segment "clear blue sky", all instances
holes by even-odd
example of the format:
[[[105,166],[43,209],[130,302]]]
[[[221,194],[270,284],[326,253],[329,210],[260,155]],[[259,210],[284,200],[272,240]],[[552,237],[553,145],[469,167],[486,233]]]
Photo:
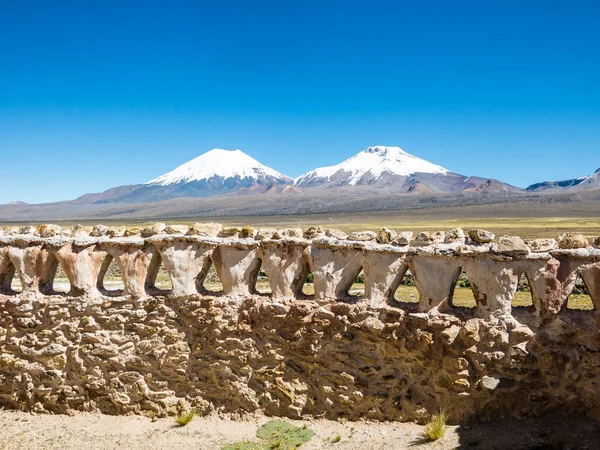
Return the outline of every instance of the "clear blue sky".
[[[370,145],[394,145],[462,174],[492,177],[521,186],[545,179],[563,179],[589,174],[600,166],[600,1],[361,1],[228,0],[192,1],[62,0],[0,1],[0,203],[17,200],[39,202],[67,199],[119,185],[145,182],[214,147],[239,148],[265,164],[293,177],[318,166],[335,164]]]

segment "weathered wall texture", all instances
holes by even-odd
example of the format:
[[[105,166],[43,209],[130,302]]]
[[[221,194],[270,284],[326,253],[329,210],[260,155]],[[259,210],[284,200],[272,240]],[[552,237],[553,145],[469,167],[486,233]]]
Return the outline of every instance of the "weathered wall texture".
[[[443,406],[455,420],[515,417],[552,411],[586,413],[600,418],[600,342],[598,306],[600,299],[600,251],[579,236],[563,236],[558,240],[538,240],[526,244],[517,237],[494,237],[482,231],[421,234],[415,237],[386,230],[345,235],[337,230],[224,230],[213,224],[188,228],[158,226],[153,229],[118,233],[97,226],[89,237],[77,229],[66,232],[52,226],[0,235],[0,404],[7,407],[64,413],[73,410],[100,411],[112,414],[138,413],[173,414],[179,402],[201,409],[239,412],[261,410],[270,415],[388,419],[393,420],[423,419]],[[410,312],[392,296],[407,269],[413,274],[420,296],[418,311]],[[595,306],[593,311],[567,311],[565,303],[579,273],[585,281]],[[470,278],[478,305],[473,309],[452,307],[451,294],[462,269]],[[111,259],[121,267],[125,291],[109,297],[100,283]],[[513,309],[511,301],[523,272],[530,280],[534,307]],[[212,263],[223,283],[223,295],[208,295],[201,284]],[[167,293],[153,286],[161,260],[170,275],[173,289]],[[72,285],[68,295],[53,292],[53,279],[60,265]],[[365,277],[365,298],[349,298],[347,291],[361,270]],[[254,287],[259,270],[266,271],[273,295],[258,295]],[[314,274],[315,298],[303,297],[302,286],[308,272]],[[24,290],[20,293],[11,291],[11,281],[16,270]]]

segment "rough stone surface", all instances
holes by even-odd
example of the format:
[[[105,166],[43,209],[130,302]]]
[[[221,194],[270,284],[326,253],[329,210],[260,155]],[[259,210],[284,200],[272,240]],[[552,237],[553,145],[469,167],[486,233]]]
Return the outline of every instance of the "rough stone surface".
[[[326,229],[325,230],[325,236],[341,240],[347,239],[347,234],[340,230],[328,228]]]
[[[422,232],[417,235],[410,244],[417,245],[429,245],[437,243],[443,243],[445,239],[445,234],[442,230],[438,232]]]
[[[108,227],[104,225],[95,225],[90,233],[90,236],[97,237],[99,237],[107,235],[109,231],[109,227]]]
[[[254,238],[256,231],[253,227],[249,226],[245,226],[240,230],[239,234],[239,238]]]
[[[277,230],[275,234],[274,233],[274,238],[280,239],[283,238],[302,238],[304,233],[302,229],[300,228],[289,228],[287,229]]]
[[[318,234],[314,241],[290,235],[277,239],[225,238],[160,234],[149,237],[40,237],[30,233],[0,235],[0,406],[38,412],[67,413],[77,410],[121,414],[175,415],[181,403],[205,412],[261,412],[273,416],[392,420],[423,420],[443,407],[455,421],[539,415],[550,412],[587,414],[600,420],[600,339],[598,332],[600,289],[600,251],[592,248],[558,249],[543,253],[522,253],[522,241],[500,238],[491,251],[477,243],[454,246],[442,243],[411,247],[366,241],[340,240]],[[572,311],[564,308],[580,274],[597,309],[591,311]],[[470,281],[477,305],[473,310],[452,306],[452,293],[463,269]],[[409,269],[419,293],[418,312],[394,300],[394,292]],[[533,308],[514,308],[511,304],[521,273],[530,280]],[[125,289],[108,294],[101,282],[111,261],[120,268]],[[213,265],[224,287],[219,297],[205,291],[202,283]],[[55,293],[51,286],[59,266],[72,286],[69,294]],[[172,281],[171,291],[159,291],[154,285],[161,262]],[[255,284],[259,270],[266,273],[273,294],[256,295]],[[364,275],[365,296],[350,296],[349,289],[361,271]],[[301,293],[308,273],[314,275],[314,297]],[[21,280],[22,293],[10,289],[14,274]]]
[[[464,243],[465,241],[465,234],[463,229],[461,228],[455,228],[446,233],[445,239],[445,243],[453,243],[457,242]]]
[[[320,227],[316,227],[312,226],[314,227],[310,227],[303,233],[303,237],[306,239],[313,239],[325,233],[323,229]]]
[[[271,239],[275,233],[278,231],[274,228],[262,228],[257,231],[255,238],[256,240],[260,240]]]
[[[137,227],[129,227],[131,228],[127,228],[124,234],[125,237],[140,236],[141,234],[141,230]]]
[[[486,230],[479,229],[469,230],[469,237],[473,242],[478,243],[488,243],[493,241],[495,237],[493,233]]]
[[[172,235],[180,234],[185,235],[189,232],[190,227],[186,225],[169,225],[164,229],[164,233]]]
[[[388,244],[392,242],[397,235],[397,234],[394,230],[386,228],[384,228],[378,232],[377,236],[376,241],[381,244]]]
[[[413,232],[404,231],[406,232],[401,232],[396,236],[392,242],[393,245],[404,246],[409,245],[411,241],[413,236]]]
[[[92,230],[87,228],[80,224],[76,224],[69,228],[70,229],[63,230],[65,236],[68,236],[77,238],[81,238],[85,236],[89,236],[91,234]]]
[[[558,245],[560,249],[575,249],[584,248],[588,246],[589,244],[588,240],[581,234],[571,233],[565,233],[560,235],[557,239]]]
[[[536,253],[543,252],[547,252],[558,248],[558,244],[556,239],[543,238],[539,238],[527,242],[527,244],[531,250],[531,251]]]
[[[110,227],[107,233],[107,235],[114,238],[115,237],[124,237],[127,231],[127,227],[123,226],[118,226],[114,227]]]
[[[370,231],[361,231],[359,232],[352,232],[348,235],[347,239],[351,241],[372,241],[376,239],[378,235],[374,232]]]
[[[62,229],[63,228],[58,225],[54,224],[43,224],[38,227],[36,231],[41,237],[46,238],[50,238],[55,236],[61,234]]]
[[[216,223],[196,223],[191,226],[188,232],[189,235],[195,235],[205,237],[217,237],[223,228],[222,224]]]
[[[516,236],[500,236],[497,243],[492,246],[492,251],[498,253],[511,256],[526,255],[530,253],[530,249],[520,237]]]
[[[164,232],[166,228],[166,224],[162,223],[157,223],[150,226],[146,227],[141,230],[141,236],[144,237],[148,237],[156,235]]]

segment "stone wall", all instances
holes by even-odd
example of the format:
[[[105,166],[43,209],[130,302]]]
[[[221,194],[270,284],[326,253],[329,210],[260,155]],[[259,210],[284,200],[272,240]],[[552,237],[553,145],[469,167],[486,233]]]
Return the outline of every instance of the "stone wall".
[[[482,230],[412,234],[389,231],[350,233],[318,228],[278,230],[224,229],[216,223],[166,227],[160,224],[142,230],[104,227],[64,229],[51,225],[0,232],[0,406],[63,413],[74,410],[165,415],[174,413],[182,405],[204,412],[215,410],[227,412],[263,411],[268,415],[390,420],[421,420],[444,407],[454,421],[534,415],[550,411],[588,414],[600,418],[600,342],[598,306],[600,299],[600,250],[578,234],[524,243],[519,237],[496,237]],[[592,311],[572,311],[565,307],[578,275],[584,279],[595,307]],[[453,289],[463,270],[470,281],[477,304],[474,308],[458,308],[452,304]],[[415,308],[394,299],[394,292],[408,270],[413,276],[420,299]],[[516,308],[511,303],[522,273],[530,282],[533,306]],[[120,292],[105,291],[102,280],[110,262],[118,264],[125,289]],[[205,291],[202,282],[212,264],[222,282],[224,291],[218,295]],[[72,289],[67,295],[55,292],[52,285],[58,270],[67,275]],[[161,263],[171,278],[172,290],[162,291],[154,284]],[[266,274],[273,294],[258,294],[254,287],[260,270]],[[361,271],[364,275],[365,296],[353,297],[347,293]],[[308,272],[314,276],[314,297],[301,293]],[[17,273],[23,291],[13,292],[12,280]]]

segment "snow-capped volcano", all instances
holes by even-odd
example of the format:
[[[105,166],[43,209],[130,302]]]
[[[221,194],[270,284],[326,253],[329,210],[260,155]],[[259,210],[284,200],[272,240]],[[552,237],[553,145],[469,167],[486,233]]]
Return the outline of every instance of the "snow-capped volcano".
[[[126,186],[124,194],[116,197],[112,196],[105,200],[100,201],[133,203],[138,202],[150,202],[182,197],[206,197],[233,192],[245,188],[251,188],[258,185],[266,186],[271,185],[284,185],[292,183],[292,179],[260,163],[240,150],[213,149],[159,177],[140,185]]]
[[[206,181],[217,178],[225,180],[231,179],[248,180],[253,180],[258,184],[265,184],[274,183],[283,184],[290,183],[292,179],[260,163],[253,158],[238,149],[234,150],[213,149],[176,168],[176,169],[146,183],[146,185],[157,185],[164,186],[174,184]]]
[[[298,186],[306,186],[326,184],[337,185],[354,185],[373,184],[381,180],[401,177],[405,178],[416,173],[446,175],[452,173],[446,169],[410,154],[398,147],[372,146],[337,165],[315,169],[295,179],[294,184]]]

